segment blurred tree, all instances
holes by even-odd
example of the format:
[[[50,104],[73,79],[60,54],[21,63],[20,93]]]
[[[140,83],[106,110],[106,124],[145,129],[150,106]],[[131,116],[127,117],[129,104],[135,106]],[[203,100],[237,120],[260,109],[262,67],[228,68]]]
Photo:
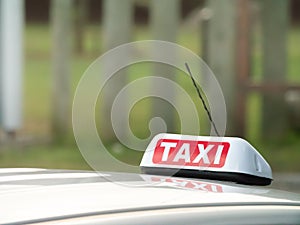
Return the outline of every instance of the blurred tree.
[[[151,18],[150,20],[153,38],[157,40],[162,40],[172,42],[176,42],[179,23],[180,17],[180,0],[153,0],[150,2]],[[152,117],[159,117],[163,118],[164,122],[166,123],[168,132],[176,132],[176,128],[178,128],[175,121],[175,110],[166,102],[161,100],[155,99],[153,103],[152,112]],[[171,80],[175,80],[176,71],[168,65],[157,63],[153,67],[154,75],[157,76],[164,77]],[[160,49],[154,49],[154,53],[162,57],[170,57],[170,55],[177,53],[165,52]],[[166,88],[158,83],[153,84],[153,88],[157,90],[163,90]],[[164,91],[173,92],[171,93],[165,93],[175,98],[175,91],[169,89]]]
[[[236,58],[236,36],[237,0],[207,0],[206,4],[211,13],[211,17],[208,23],[208,27],[206,31],[208,32],[207,55],[207,62],[210,67],[217,78],[223,91],[226,103],[227,115],[227,124],[226,135],[237,135],[236,122],[236,96],[237,92],[236,73],[236,66],[235,62]]]
[[[74,31],[75,35],[74,36],[75,49],[76,53],[81,54],[84,52],[84,42],[85,30],[87,21],[88,11],[88,5],[89,1],[87,0],[76,0],[75,2],[75,6]]]
[[[51,18],[53,41],[52,63],[53,69],[52,98],[53,103],[52,108],[53,114],[52,122],[53,136],[55,141],[64,141],[68,134],[69,135],[71,118],[70,113],[71,96],[70,95],[70,63],[71,45],[70,47],[71,39],[71,31],[71,14],[72,0],[51,0]]]
[[[132,30],[133,14],[133,0],[104,0],[103,3],[103,20],[104,50],[106,51],[115,47],[122,44],[127,43],[131,41]],[[127,78],[127,73],[125,68],[117,73],[115,75],[104,89],[101,93],[103,97],[100,106],[100,114],[99,133],[102,140],[106,143],[113,143],[117,141],[114,130],[113,131],[111,120],[111,112],[112,104],[117,94],[126,84]],[[122,61],[126,56],[118,54],[115,58],[114,61],[106,62],[105,67],[103,70],[103,76],[109,76],[109,74],[106,74],[107,68],[114,66],[118,67],[118,62]],[[126,103],[121,107],[126,111]],[[124,133],[119,135],[125,136],[126,134],[124,128]],[[124,124],[120,124],[120,127],[127,126]],[[126,121],[122,121],[125,123]]]
[[[287,71],[287,38],[289,22],[289,0],[279,0],[275,1],[269,0],[261,1],[262,7],[262,26],[263,48],[263,78],[265,83],[274,84],[280,84],[285,83]],[[262,132],[265,138],[269,138],[275,140],[281,139],[287,134],[287,116],[286,107],[283,94],[275,93],[265,93],[263,100],[263,106],[262,111],[263,115],[262,128]]]

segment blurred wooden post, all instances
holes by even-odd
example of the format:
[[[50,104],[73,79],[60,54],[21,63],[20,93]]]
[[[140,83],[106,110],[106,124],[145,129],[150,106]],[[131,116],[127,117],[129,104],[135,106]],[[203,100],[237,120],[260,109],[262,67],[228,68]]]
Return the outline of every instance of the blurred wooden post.
[[[250,35],[251,31],[250,16],[250,0],[239,0],[237,3],[237,10],[238,14],[237,25],[237,53],[236,57],[237,79],[238,83],[237,92],[236,117],[236,132],[238,136],[245,137],[246,123],[246,112],[247,94],[245,90],[245,86],[247,81],[249,81],[250,69],[250,51],[251,53],[250,44]]]
[[[133,0],[104,0],[103,3],[103,26],[104,50],[106,51],[115,47],[119,45],[127,43],[131,41],[132,30],[133,10]],[[110,81],[103,92],[103,100],[100,106],[100,115],[99,134],[101,138],[104,142],[109,144],[117,141],[114,131],[112,127],[111,114],[111,110],[113,102],[115,98],[118,93],[126,84],[128,78],[128,74],[125,68],[121,70]],[[123,59],[122,58],[127,56],[118,55],[113,62],[108,62],[104,67],[109,67],[116,64]],[[119,135],[126,137],[125,128],[124,133]],[[126,103],[123,104],[123,109],[125,112]],[[106,73],[106,68],[103,68],[103,72]]]
[[[208,64],[217,78],[223,91],[226,103],[227,115],[227,126],[226,135],[238,135],[236,127],[236,115],[237,93],[236,70],[236,17],[237,0],[208,0],[207,7],[211,10],[212,16],[209,21],[208,34],[209,41],[208,42]]]
[[[131,41],[133,28],[132,29],[133,13],[133,0],[121,0],[123,1],[115,0],[104,0],[103,13],[104,43],[104,47],[106,51],[117,46],[123,44],[127,43]]]
[[[212,16],[212,12],[210,8],[208,7],[204,7],[201,11],[200,30],[201,28],[201,44],[200,42],[201,48],[201,54],[202,58],[205,63],[208,63],[209,58],[208,55],[208,47],[209,37],[208,33],[209,27],[209,20],[210,20]]]
[[[53,136],[55,141],[65,141],[65,139],[69,133],[70,129],[71,119],[71,114],[70,107],[71,103],[70,86],[70,65],[71,45],[70,47],[71,39],[71,6],[72,0],[51,0],[51,17],[53,41],[52,63],[53,67],[52,99],[53,102],[52,107],[52,128]]]
[[[20,129],[22,121],[22,85],[23,63],[23,37],[24,15],[24,2],[21,0],[1,0],[0,3],[0,122],[1,126],[9,137],[14,138],[17,130]]]
[[[177,33],[180,16],[180,7],[179,3],[181,3],[177,0],[166,0],[162,1],[158,0],[153,0],[150,2],[151,6],[151,27],[153,35],[155,39],[168,41],[175,42],[177,37]]]
[[[158,40],[162,40],[172,42],[176,42],[179,22],[180,16],[180,4],[179,0],[152,0],[150,1],[151,17],[151,25],[152,35],[153,39]],[[168,132],[176,132],[175,110],[165,101],[162,101],[158,99],[155,99],[152,106],[152,117],[159,117],[163,118],[164,122],[166,123]],[[155,77],[156,76],[164,77],[171,80],[176,80],[176,74],[174,69],[167,65],[156,63],[153,69]],[[165,90],[165,88],[165,87],[157,83],[153,84],[153,88],[157,90]],[[159,49],[154,49],[154,54],[170,54],[170,52],[166,53]],[[166,90],[173,93],[167,93],[175,98],[175,91],[171,90]],[[170,57],[170,55],[166,55],[166,57]]]
[[[265,0],[261,1],[262,7],[262,18],[263,54],[263,79],[265,83],[276,84],[284,83],[286,79],[287,67],[287,35],[289,23],[289,0]],[[283,92],[279,93],[265,93],[263,100],[263,105],[262,112],[263,116],[262,125],[262,133],[265,138],[269,138],[275,140],[282,139],[287,133],[287,115]]]
[[[203,61],[207,64],[209,64],[209,44],[208,44],[210,40],[209,37],[209,33],[210,21],[212,17],[212,11],[209,7],[207,1],[203,9],[201,9],[200,16],[201,14],[200,21],[200,27],[201,39],[200,41],[201,51],[199,55],[201,55]],[[209,134],[211,128],[211,124],[207,119],[203,125],[201,123],[201,132]],[[209,78],[205,75],[206,71],[206,68],[200,68],[203,69],[202,76],[201,75],[202,81],[201,79],[202,84],[209,85],[209,79],[206,78]]]
[[[87,21],[88,5],[89,1],[87,0],[77,0],[73,3],[75,3],[74,8],[75,8],[74,29],[74,34],[75,32],[74,39],[75,49],[76,53],[81,54],[84,52],[84,44],[85,30]]]

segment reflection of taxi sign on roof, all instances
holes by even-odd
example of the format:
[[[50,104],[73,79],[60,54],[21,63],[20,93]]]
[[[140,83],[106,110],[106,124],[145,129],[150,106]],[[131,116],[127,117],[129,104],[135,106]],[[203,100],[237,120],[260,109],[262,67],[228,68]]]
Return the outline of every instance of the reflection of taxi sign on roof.
[[[272,172],[270,167],[261,155],[246,141],[240,138],[228,137],[188,136],[190,135],[166,134],[159,134],[153,138],[145,152],[140,165],[144,173],[153,174],[203,178],[232,181],[245,184],[262,185],[267,185],[271,183],[272,179]]]

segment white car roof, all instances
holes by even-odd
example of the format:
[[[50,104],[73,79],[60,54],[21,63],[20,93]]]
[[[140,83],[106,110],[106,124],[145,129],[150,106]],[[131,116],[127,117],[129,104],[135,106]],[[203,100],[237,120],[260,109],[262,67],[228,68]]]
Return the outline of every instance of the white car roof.
[[[0,223],[11,223],[23,221],[36,221],[48,218],[57,218],[66,216],[85,215],[96,213],[103,213],[141,210],[145,209],[168,208],[186,206],[202,206],[263,205],[296,205],[300,206],[300,199],[299,195],[253,186],[237,185],[233,183],[191,179],[139,174],[115,173],[100,173],[87,171],[54,170],[22,168],[24,169],[0,169],[0,200],[1,204]]]

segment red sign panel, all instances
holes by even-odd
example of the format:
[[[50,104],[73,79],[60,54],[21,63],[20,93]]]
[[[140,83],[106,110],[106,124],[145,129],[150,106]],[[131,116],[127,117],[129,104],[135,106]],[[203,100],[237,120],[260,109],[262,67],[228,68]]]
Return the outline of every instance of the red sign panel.
[[[224,166],[229,149],[230,145],[228,142],[221,142],[199,141],[184,140],[164,139],[160,139],[157,143],[154,151],[153,160],[152,158],[154,164],[180,165],[203,167],[209,167],[220,168]]]

